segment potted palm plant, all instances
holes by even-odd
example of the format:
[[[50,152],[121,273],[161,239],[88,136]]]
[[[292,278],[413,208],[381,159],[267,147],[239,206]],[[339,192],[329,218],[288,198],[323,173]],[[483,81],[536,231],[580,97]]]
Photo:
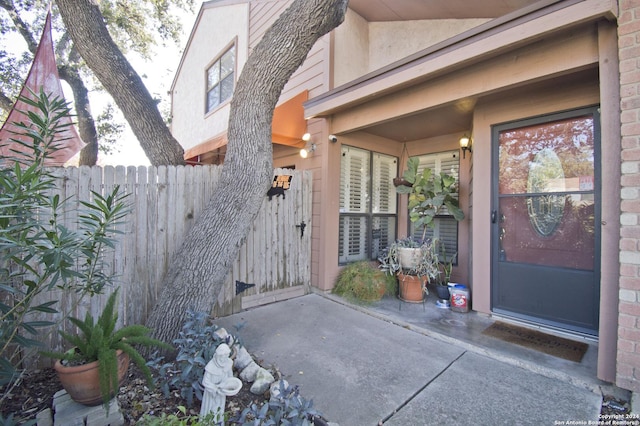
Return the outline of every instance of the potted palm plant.
[[[46,351],[41,352],[45,355],[56,359],[54,368],[62,385],[73,400],[81,404],[93,406],[102,403],[108,408],[109,402],[116,393],[132,359],[146,378],[149,385],[153,385],[150,371],[143,357],[133,345],[154,346],[170,349],[169,345],[148,336],[150,329],[141,325],[131,325],[115,330],[118,316],[115,304],[118,292],[116,289],[110,296],[97,322],[88,312],[84,321],[73,317],[68,318],[81,331],[77,336],[59,330],[60,335],[74,347],[63,353]]]

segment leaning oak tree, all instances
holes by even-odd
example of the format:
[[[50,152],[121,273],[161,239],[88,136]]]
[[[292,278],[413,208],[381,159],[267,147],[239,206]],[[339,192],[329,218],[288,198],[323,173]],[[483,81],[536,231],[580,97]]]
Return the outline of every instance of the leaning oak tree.
[[[111,104],[98,115],[92,113],[88,94],[95,90],[102,91],[99,85],[90,90],[94,79],[78,53],[65,26],[60,25],[55,8],[51,16],[55,34],[59,35],[56,45],[56,57],[60,78],[68,83],[71,88],[79,133],[86,145],[80,153],[79,161],[80,165],[95,165],[98,158],[98,148],[106,154],[113,148],[123,126],[117,121],[113,121]],[[145,60],[149,60],[152,47],[159,41],[178,41],[181,27],[180,20],[169,11],[191,9],[194,0],[132,0],[125,2],[114,0],[103,0],[98,3],[106,26],[122,52],[134,52]],[[0,90],[0,112],[8,113],[19,91],[31,60],[27,52],[22,52],[8,35],[20,35],[25,41],[27,50],[33,55],[37,48],[37,41],[34,36],[34,32],[39,32],[47,12],[46,1],[34,1],[0,0],[0,39],[6,43],[11,40],[7,48],[0,48],[0,80],[2,84]]]
[[[147,326],[154,330],[154,337],[170,342],[177,337],[189,308],[210,312],[234,261],[267,192],[273,176],[271,124],[275,107],[285,84],[301,64],[316,41],[343,22],[349,0],[295,0],[267,31],[248,59],[237,82],[231,104],[228,132],[229,141],[221,178],[206,208],[191,229],[172,261],[162,286],[163,290],[147,322]],[[133,68],[122,65],[125,58],[113,51],[118,48],[103,41],[109,34],[95,27],[102,25],[96,8],[92,8],[90,0],[57,0],[62,16],[70,30],[71,35],[84,58],[119,105],[129,102],[128,97],[138,95],[138,83],[130,84],[122,80],[135,79]],[[121,106],[128,121],[143,119],[150,106],[141,105],[135,114]],[[101,79],[104,73],[110,74],[109,78],[121,83],[121,87],[114,87]],[[87,31],[95,40],[87,43]],[[86,51],[100,47],[99,52]],[[140,142],[146,153],[148,146]],[[148,122],[147,126],[160,126]]]
[[[229,142],[220,182],[216,188],[207,207],[192,228],[174,259],[164,280],[162,293],[146,324],[154,330],[155,337],[168,342],[177,337],[185,318],[187,308],[192,307],[199,311],[210,312],[228,273],[258,211],[273,178],[271,124],[275,107],[284,86],[296,69],[302,64],[311,48],[319,38],[343,22],[348,0],[295,0],[291,6],[277,19],[251,54],[240,75],[232,98],[228,132]]]
[[[154,165],[184,164],[183,149],[171,134],[157,107],[156,101],[148,91],[140,77],[127,60],[110,35],[98,5],[94,0],[55,0],[66,27],[75,47],[103,86],[108,91],[123,114],[149,160]]]

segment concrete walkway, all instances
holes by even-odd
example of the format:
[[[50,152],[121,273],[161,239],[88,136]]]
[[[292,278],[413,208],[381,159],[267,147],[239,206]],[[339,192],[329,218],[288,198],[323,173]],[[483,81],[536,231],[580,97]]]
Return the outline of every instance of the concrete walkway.
[[[292,385],[299,385],[303,396],[314,401],[314,407],[328,419],[343,426],[408,425],[555,425],[568,421],[597,422],[600,410],[601,396],[583,386],[575,386],[571,381],[552,377],[493,358],[487,353],[471,350],[467,343],[457,344],[455,340],[438,339],[393,323],[362,309],[356,309],[318,294],[305,296],[261,307],[216,320],[217,324],[235,334],[235,325],[246,324],[238,334],[250,352],[260,359],[264,367],[275,366]]]

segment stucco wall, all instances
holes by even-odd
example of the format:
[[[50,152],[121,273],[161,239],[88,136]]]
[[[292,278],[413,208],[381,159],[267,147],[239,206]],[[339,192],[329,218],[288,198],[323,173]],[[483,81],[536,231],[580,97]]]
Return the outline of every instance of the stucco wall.
[[[487,21],[487,19],[439,19],[437,20],[430,20],[395,22],[372,22],[369,27],[369,64],[371,72],[418,51],[434,45],[481,24]]]
[[[334,31],[336,41],[334,51],[334,81],[336,87],[355,79],[369,72],[369,35],[368,22],[358,14],[348,9],[344,22],[338,27]]]
[[[622,152],[621,173],[621,210],[620,275],[618,333],[617,378],[616,382],[618,386],[640,393],[640,212],[640,74],[638,62],[640,47],[640,2],[629,0],[619,2],[618,37],[620,71]]]
[[[335,51],[334,78],[335,86],[339,86],[392,63],[479,25],[487,21],[487,19],[449,19],[388,22],[368,22],[358,14],[349,9],[345,21],[335,32]]]
[[[186,150],[226,131],[229,113],[229,102],[225,103],[210,113],[205,113],[206,69],[236,40],[236,79],[247,58],[248,46],[247,40],[248,4],[235,4],[222,7],[213,7],[203,8],[202,13],[188,44],[174,83],[172,106],[173,121],[171,126],[173,135]]]

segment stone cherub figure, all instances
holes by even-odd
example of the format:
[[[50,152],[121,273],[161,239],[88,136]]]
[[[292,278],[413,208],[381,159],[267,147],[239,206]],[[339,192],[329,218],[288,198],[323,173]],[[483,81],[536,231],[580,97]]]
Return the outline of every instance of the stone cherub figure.
[[[227,344],[220,344],[217,348],[212,359],[208,363],[205,368],[205,373],[203,379],[204,393],[199,417],[203,418],[210,413],[214,413],[214,419],[216,424],[224,422],[224,413],[226,400],[226,396],[232,396],[237,394],[242,387],[242,381],[232,375],[233,361],[229,358],[231,351]]]

